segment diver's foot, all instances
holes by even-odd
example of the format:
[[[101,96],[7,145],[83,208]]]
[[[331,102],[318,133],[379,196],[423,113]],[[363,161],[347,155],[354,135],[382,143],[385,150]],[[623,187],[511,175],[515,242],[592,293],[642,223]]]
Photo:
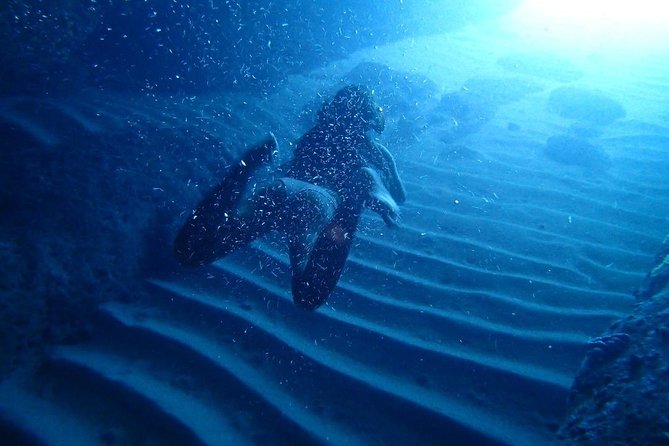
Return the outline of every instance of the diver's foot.
[[[272,164],[278,152],[278,144],[276,138],[273,133],[270,133],[267,139],[262,142],[257,146],[249,150],[243,157],[241,161],[242,165],[247,166],[252,169],[259,167],[264,164]]]

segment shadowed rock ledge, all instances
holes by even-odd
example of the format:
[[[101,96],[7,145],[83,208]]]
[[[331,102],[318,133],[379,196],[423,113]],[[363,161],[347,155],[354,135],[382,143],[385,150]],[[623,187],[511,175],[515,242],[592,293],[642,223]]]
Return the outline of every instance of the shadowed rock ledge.
[[[603,336],[590,341],[590,349],[575,380],[570,397],[570,412],[559,432],[560,444],[584,446],[624,446],[669,445],[669,340],[669,236],[665,240],[656,260],[656,264],[635,293],[639,302],[631,315],[613,324]]]

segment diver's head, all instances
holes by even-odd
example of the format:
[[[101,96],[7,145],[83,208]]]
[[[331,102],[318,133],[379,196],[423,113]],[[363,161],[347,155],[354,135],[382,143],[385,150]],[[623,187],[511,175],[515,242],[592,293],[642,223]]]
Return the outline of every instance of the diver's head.
[[[362,87],[354,85],[349,85],[339,90],[331,102],[324,104],[319,112],[318,118],[319,123],[331,126],[343,127],[350,130],[366,132],[370,129],[380,133],[385,129],[385,119],[383,113],[383,109],[376,104],[370,92]]]

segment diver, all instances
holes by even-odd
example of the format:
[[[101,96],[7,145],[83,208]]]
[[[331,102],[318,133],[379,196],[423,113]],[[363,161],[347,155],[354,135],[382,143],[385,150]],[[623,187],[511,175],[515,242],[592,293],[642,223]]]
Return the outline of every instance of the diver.
[[[251,242],[271,230],[280,230],[288,238],[292,280],[292,293],[295,304],[306,309],[315,309],[322,305],[334,289],[343,270],[363,209],[367,207],[381,216],[387,225],[395,227],[399,213],[398,204],[405,202],[405,191],[398,174],[394,159],[388,150],[367,134],[371,130],[381,133],[386,125],[383,112],[366,89],[358,86],[346,86],[337,92],[334,98],[323,105],[318,113],[316,125],[298,140],[291,160],[277,167],[273,174],[274,180],[264,187],[248,187],[252,175],[261,167],[272,164],[279,148],[273,135],[256,147],[246,152],[222,181],[194,210],[177,236],[174,247],[175,256],[181,264],[191,266],[208,264]]]

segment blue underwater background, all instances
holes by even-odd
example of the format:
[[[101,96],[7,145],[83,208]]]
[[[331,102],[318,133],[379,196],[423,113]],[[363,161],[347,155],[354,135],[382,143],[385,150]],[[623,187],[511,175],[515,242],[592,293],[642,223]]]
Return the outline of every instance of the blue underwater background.
[[[635,30],[618,16],[612,24],[595,24],[592,18],[613,17],[613,7],[595,10],[584,30],[551,11],[545,24],[521,0],[235,1],[7,0],[0,5],[0,213],[0,445],[548,445],[669,445],[669,290],[669,38],[655,21]],[[290,158],[295,141],[314,124],[322,104],[348,83],[366,86],[385,112],[386,130],[373,136],[391,151],[407,191],[398,228],[388,228],[375,213],[365,212],[339,285],[323,307],[311,312],[293,305],[285,239],[274,233],[212,264],[198,268],[181,268],[171,254],[175,234],[201,198],[224,177],[246,149],[275,133],[281,161]],[[669,19],[665,8],[647,15]]]

